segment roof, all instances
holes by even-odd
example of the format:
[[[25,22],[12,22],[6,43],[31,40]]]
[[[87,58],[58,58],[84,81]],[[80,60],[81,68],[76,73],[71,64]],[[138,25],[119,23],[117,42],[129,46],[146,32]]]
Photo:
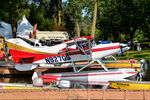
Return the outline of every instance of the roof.
[[[69,40],[69,36],[67,32],[65,31],[37,31],[37,35],[36,33],[37,39],[46,39],[44,40],[52,39],[56,39]]]

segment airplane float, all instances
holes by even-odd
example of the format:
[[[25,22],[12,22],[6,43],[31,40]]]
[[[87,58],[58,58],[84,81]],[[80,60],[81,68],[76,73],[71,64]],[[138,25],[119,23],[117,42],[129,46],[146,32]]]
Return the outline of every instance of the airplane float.
[[[18,38],[8,39],[7,42],[8,47],[11,55],[15,63],[15,68],[21,71],[26,71],[31,70],[38,67],[39,64],[44,63],[48,64],[67,63],[72,63],[72,65],[74,72],[53,73],[45,74],[38,77],[43,78],[43,82],[50,82],[54,81],[67,80],[72,82],[76,82],[88,84],[99,84],[104,85],[108,84],[108,81],[115,80],[119,80],[123,81],[124,80],[128,80],[127,78],[132,76],[136,76],[140,73],[139,72],[133,68],[115,68],[109,69],[102,64],[100,60],[101,58],[118,53],[119,51],[120,53],[120,44],[118,43],[104,44],[100,44],[96,45],[94,42],[93,37],[86,36],[82,37],[79,37],[63,43],[48,47],[49,46],[41,46],[40,44],[36,44],[36,42],[33,42],[29,39],[22,38]],[[94,61],[96,61],[100,64],[103,69],[104,70],[99,70],[83,71],[86,67],[91,65]],[[89,63],[79,68],[75,63],[75,62],[79,62],[82,61],[88,61]]]

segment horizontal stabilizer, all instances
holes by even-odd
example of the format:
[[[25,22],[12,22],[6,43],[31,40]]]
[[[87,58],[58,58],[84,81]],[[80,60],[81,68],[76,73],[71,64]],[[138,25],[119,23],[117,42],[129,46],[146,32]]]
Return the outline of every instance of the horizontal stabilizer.
[[[57,77],[59,76],[49,75],[41,75],[40,78],[45,79],[50,79],[48,78],[53,79],[59,78]]]
[[[34,62],[34,57],[27,57],[25,58],[20,58],[19,64],[20,63],[30,63]]]
[[[49,83],[54,81],[58,81],[57,77],[58,78],[61,76],[49,75],[41,75],[40,78],[42,78],[44,83]]]
[[[18,71],[29,71],[34,69],[38,67],[38,64],[16,64],[15,67]]]

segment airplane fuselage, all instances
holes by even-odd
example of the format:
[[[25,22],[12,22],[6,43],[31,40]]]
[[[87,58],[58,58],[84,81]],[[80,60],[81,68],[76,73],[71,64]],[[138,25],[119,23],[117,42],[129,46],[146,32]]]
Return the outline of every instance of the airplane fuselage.
[[[88,48],[84,50],[85,52],[85,53],[78,49],[75,48],[78,48],[74,45],[71,47],[69,47],[73,49],[69,51],[67,51],[61,52],[62,49],[67,48],[67,44],[66,42],[49,47],[47,46],[43,46],[41,47],[37,46],[33,46],[29,44],[18,38],[19,39],[10,39],[7,43],[11,54],[13,58],[15,63],[49,63],[47,64],[54,63],[60,63],[76,61],[85,61],[89,60],[102,58],[109,55],[114,54],[120,51],[120,47],[119,43],[103,44],[96,45],[92,47],[91,46],[91,50]],[[71,42],[73,41],[68,41]],[[83,47],[82,49],[84,49]]]

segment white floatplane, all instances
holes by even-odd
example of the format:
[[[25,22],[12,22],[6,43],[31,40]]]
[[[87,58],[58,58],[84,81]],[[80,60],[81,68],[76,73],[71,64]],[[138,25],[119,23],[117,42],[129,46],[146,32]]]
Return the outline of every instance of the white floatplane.
[[[8,47],[12,57],[15,63],[15,68],[21,71],[24,71],[31,70],[38,67],[39,64],[44,63],[50,64],[65,63],[72,63],[72,65],[74,72],[52,73],[39,76],[43,79],[44,82],[50,82],[55,81],[66,80],[74,82],[82,82],[88,84],[108,84],[108,81],[115,80],[126,80],[126,78],[133,76],[135,76],[139,73],[133,68],[109,69],[107,68],[101,63],[100,59],[104,57],[118,53],[120,50],[120,44],[118,43],[104,44],[100,44],[96,45],[94,42],[93,37],[90,37],[86,36],[84,37],[79,37],[63,43],[48,47],[49,46],[43,46],[39,44],[34,44],[30,41],[23,38],[18,38],[8,39],[7,42]],[[94,61],[96,61],[100,64],[103,69],[103,70],[83,71],[86,67],[91,65]],[[89,61],[89,63],[81,67],[80,68],[75,65],[75,62],[79,62],[80,61]]]
[[[93,38],[91,37],[85,36],[87,37],[82,37],[76,38],[72,40],[59,44],[52,46],[42,46],[38,43],[37,45],[36,42],[32,42],[31,40],[23,38],[16,38],[8,39],[7,42],[8,47],[10,52],[13,59],[16,64],[15,67],[19,70],[31,70],[37,67],[39,63],[47,63],[51,64],[58,63],[62,63],[69,62],[73,63],[79,61],[90,61],[89,65],[95,60],[104,67],[105,70],[107,70],[99,60],[99,58],[103,58],[103,57],[111,55],[116,53],[120,51],[120,47],[119,43],[106,44],[102,44],[96,45],[93,43]],[[82,70],[77,71],[74,66],[74,71],[78,72]],[[85,67],[81,68],[84,69],[84,68]]]

